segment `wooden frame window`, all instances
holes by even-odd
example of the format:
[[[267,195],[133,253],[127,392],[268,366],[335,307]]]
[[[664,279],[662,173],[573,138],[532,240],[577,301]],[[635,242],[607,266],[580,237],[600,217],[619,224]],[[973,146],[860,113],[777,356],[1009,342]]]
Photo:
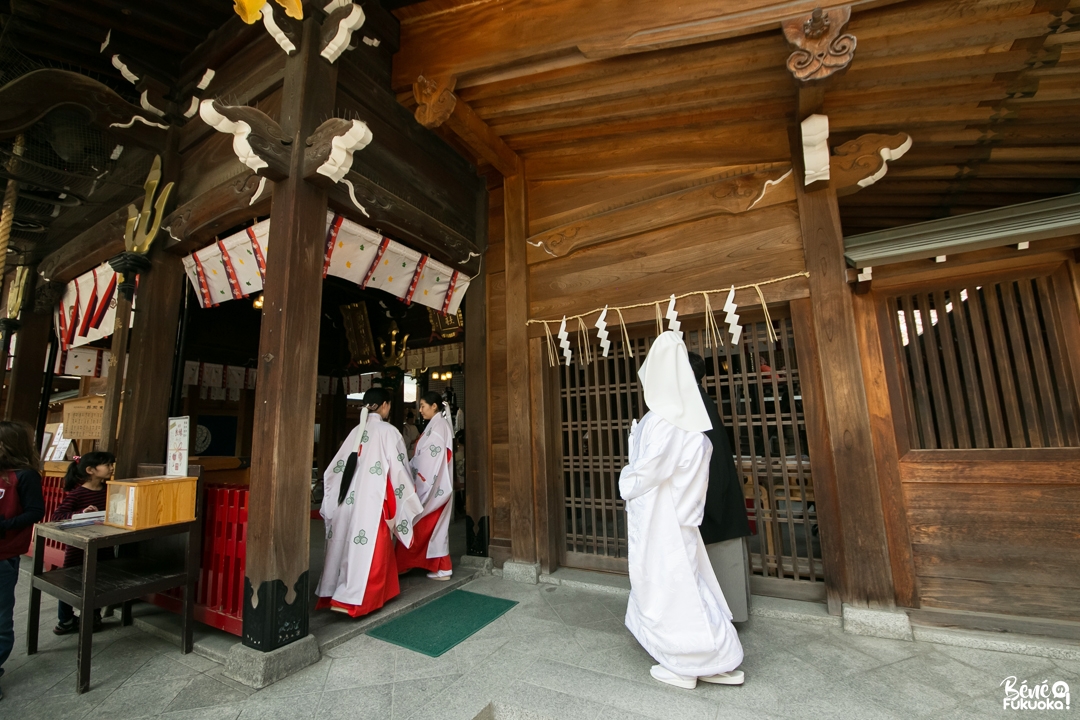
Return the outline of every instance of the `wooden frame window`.
[[[948,284],[908,289],[886,299],[896,349],[902,396],[906,412],[908,441],[912,450],[1080,447],[1080,399],[1077,394],[1076,365],[1077,329],[1063,319],[1075,317],[1075,310],[1062,304],[1075,301],[1066,272],[1031,272],[977,279],[957,279]]]

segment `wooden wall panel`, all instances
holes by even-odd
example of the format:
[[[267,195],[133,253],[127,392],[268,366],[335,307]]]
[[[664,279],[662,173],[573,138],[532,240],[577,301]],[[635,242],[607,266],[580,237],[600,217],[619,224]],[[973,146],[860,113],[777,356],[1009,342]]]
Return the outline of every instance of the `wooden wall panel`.
[[[530,266],[531,318],[556,318],[589,310],[604,304],[628,304],[662,298],[669,294],[709,289],[769,279],[805,270],[797,212],[793,202],[783,205],[737,215],[722,215],[585,249],[566,257]]]
[[[492,473],[493,499],[492,538],[502,540],[508,545],[511,534],[511,492],[509,466],[509,443],[492,443]]]
[[[961,451],[908,453],[925,461],[936,455],[938,461],[900,462],[900,471],[921,607],[928,607],[1071,620],[1080,617],[1080,489],[1080,471],[1075,461],[1008,459],[1035,455],[1038,451],[1000,451],[994,460],[947,460]]]

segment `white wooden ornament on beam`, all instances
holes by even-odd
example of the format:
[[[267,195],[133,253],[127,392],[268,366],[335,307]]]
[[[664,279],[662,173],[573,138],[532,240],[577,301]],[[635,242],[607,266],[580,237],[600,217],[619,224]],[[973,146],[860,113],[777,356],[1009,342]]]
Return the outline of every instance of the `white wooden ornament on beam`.
[[[248,139],[252,128],[244,121],[232,122],[214,109],[212,99],[204,99],[200,105],[200,117],[210,126],[219,132],[233,135],[233,150],[239,160],[250,169],[256,172],[263,168],[268,167],[267,163],[254,152]]]
[[[804,185],[808,186],[814,182],[830,180],[830,157],[828,145],[829,129],[828,116],[820,114],[808,116],[801,124],[801,132],[805,173],[804,174]]]
[[[332,63],[336,61],[345,50],[349,48],[353,33],[364,24],[366,18],[361,6],[351,2],[351,9],[348,15],[340,21],[336,32],[320,53],[322,57]],[[331,2],[327,7],[327,12],[332,12],[344,7],[348,7],[349,3],[341,3]],[[333,9],[328,9],[336,5]]]
[[[367,146],[373,140],[373,135],[365,122],[353,119],[351,128],[345,133],[334,138],[331,142],[331,152],[326,161],[317,169],[318,173],[331,179],[336,183],[342,180],[351,168],[354,152]]]

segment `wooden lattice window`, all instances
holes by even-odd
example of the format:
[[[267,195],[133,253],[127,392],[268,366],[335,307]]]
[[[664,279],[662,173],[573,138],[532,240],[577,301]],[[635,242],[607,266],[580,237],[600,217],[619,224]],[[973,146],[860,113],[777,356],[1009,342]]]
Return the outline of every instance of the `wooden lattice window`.
[[[1058,303],[1072,298],[1059,287],[1063,279],[1047,274],[981,282],[957,282],[949,286],[890,297],[887,301],[894,332],[911,449],[952,449],[1072,447],[1080,446],[1080,411],[1069,348],[1076,338],[1067,336]]]
[[[752,571],[761,576],[822,582],[823,571],[799,373],[791,318],[773,318],[776,343],[770,341],[764,322],[746,323],[739,345],[714,348],[707,343],[701,320],[683,320],[687,348],[704,356],[707,364],[706,389],[716,402],[729,433],[736,464],[743,476],[748,517],[755,533],[749,542]],[[627,438],[633,419],[642,417],[647,409],[636,372],[649,350],[655,331],[645,327],[626,345],[614,333],[610,357],[560,366],[561,468],[563,508],[560,564],[626,573],[627,543],[625,505],[618,492],[618,475],[627,461]]]

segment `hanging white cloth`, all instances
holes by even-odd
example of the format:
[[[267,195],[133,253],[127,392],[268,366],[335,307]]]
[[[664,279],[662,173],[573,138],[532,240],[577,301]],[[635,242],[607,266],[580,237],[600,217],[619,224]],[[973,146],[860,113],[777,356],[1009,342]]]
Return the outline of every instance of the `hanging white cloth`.
[[[423,510],[416,519],[416,523],[427,516],[440,511],[453,496],[453,465],[452,460],[453,434],[446,413],[440,413],[432,417],[417,442],[410,464],[415,474],[415,485],[417,493],[423,503]],[[442,512],[430,538],[426,558],[442,557],[449,554],[448,532],[451,519],[451,512]]]
[[[728,607],[712,569],[697,526],[702,520],[712,446],[701,430],[711,428],[681,340],[669,331],[659,337],[639,373],[650,409],[641,422],[633,422],[629,440],[629,463],[621,472],[619,486],[628,514],[628,554],[631,589],[625,624],[641,645],[665,668],[679,675],[700,677],[731,671],[740,665],[744,656]]]
[[[400,432],[376,414],[364,410],[360,423],[349,435],[331,462],[324,476],[324,497],[320,511],[326,526],[326,550],[323,570],[316,595],[352,605],[362,605],[372,564],[389,479],[395,494],[396,514],[387,523],[392,534],[407,547],[411,545],[413,520],[424,508],[414,489],[412,475],[407,465],[404,445]],[[338,501],[343,474],[352,452],[358,452],[355,472],[345,500],[339,506]]]

